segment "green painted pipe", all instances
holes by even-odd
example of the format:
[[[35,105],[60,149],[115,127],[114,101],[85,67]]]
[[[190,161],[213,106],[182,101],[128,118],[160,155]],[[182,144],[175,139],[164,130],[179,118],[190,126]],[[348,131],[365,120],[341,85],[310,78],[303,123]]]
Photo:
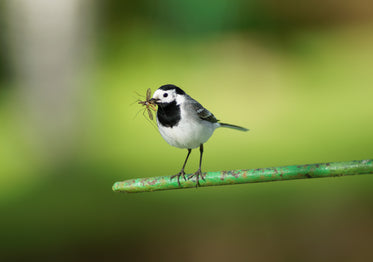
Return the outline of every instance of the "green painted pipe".
[[[336,162],[317,164],[312,164],[267,168],[263,168],[244,170],[225,171],[209,172],[203,173],[205,180],[199,181],[201,187],[249,183],[276,181],[299,179],[314,178],[331,177],[352,175],[365,174],[373,174],[373,159],[368,160],[360,160],[344,162]],[[196,186],[195,179],[185,181],[180,179],[181,186],[179,186],[176,178],[170,181],[170,176],[162,176],[160,177],[155,177],[132,179],[114,183],[112,189],[116,192],[125,192],[129,193],[176,189],[191,188]]]

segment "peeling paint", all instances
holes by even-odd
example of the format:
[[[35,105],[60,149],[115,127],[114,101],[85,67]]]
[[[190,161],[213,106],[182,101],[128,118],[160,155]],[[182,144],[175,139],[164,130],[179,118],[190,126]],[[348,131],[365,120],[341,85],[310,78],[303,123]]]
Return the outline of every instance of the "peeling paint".
[[[201,187],[208,186],[212,186],[247,183],[264,182],[284,180],[330,177],[334,177],[350,175],[369,174],[373,174],[373,159],[365,160],[342,162],[323,163],[302,165],[267,168],[261,168],[246,170],[238,170],[211,172],[204,173],[205,181],[201,182]],[[112,188],[114,192],[147,192],[160,190],[189,188],[195,188],[195,183],[191,180],[181,181],[181,187],[175,182],[170,181],[170,176],[164,176],[162,177],[156,177],[133,179],[115,183]]]
[[[230,171],[230,174],[236,178],[239,178],[240,174],[240,172],[238,171]]]

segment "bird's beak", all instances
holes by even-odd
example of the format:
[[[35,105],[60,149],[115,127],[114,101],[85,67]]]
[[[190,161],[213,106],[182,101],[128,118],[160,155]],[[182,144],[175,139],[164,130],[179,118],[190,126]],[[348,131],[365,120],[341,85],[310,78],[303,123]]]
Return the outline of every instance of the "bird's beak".
[[[152,104],[158,104],[159,99],[153,98],[152,98],[148,101]]]

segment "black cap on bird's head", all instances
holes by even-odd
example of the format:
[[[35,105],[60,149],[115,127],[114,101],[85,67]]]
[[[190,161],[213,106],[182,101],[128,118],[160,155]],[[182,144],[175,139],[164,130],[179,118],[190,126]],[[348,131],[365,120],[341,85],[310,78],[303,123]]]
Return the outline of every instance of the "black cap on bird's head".
[[[153,97],[154,98],[150,99],[151,103],[154,103],[160,105],[166,105],[172,103],[180,103],[181,100],[185,93],[182,89],[176,86],[171,84],[167,84],[160,87],[154,92]]]
[[[171,84],[167,84],[165,85],[164,85],[158,88],[159,89],[166,91],[169,90],[175,90],[177,95],[178,94],[182,95],[186,93],[180,88],[175,85]]]

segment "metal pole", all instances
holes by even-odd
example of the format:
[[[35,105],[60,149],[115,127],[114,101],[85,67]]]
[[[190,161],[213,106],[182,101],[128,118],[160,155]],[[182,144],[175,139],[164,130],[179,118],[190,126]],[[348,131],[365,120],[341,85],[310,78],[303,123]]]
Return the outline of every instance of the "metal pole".
[[[373,158],[366,160],[359,160],[343,162],[337,162],[314,164],[299,165],[279,167],[265,168],[210,172],[203,173],[205,180],[199,181],[201,187],[226,185],[263,182],[277,181],[299,179],[315,178],[332,177],[365,174],[373,174]],[[116,192],[125,192],[129,193],[176,189],[195,188],[196,184],[194,179],[185,181],[180,179],[181,185],[180,187],[175,179],[170,180],[170,176],[155,177],[132,179],[114,183],[112,189]]]

